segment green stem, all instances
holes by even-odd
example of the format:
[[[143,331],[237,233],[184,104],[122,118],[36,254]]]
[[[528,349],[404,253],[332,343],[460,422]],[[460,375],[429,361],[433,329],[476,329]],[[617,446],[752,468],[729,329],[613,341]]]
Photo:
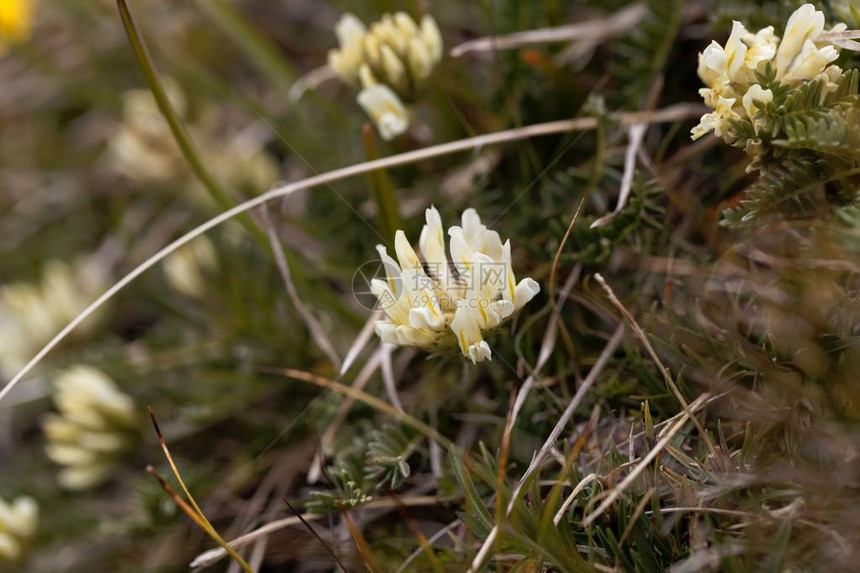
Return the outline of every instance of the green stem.
[[[368,180],[372,195],[377,207],[377,227],[389,246],[393,246],[394,238],[396,231],[403,228],[396,198],[391,180],[386,170],[379,170],[368,173]],[[368,162],[381,158],[377,145],[373,128],[368,124],[364,124],[362,131],[362,138]]]
[[[142,37],[130,13],[126,0],[117,0],[118,9],[136,59],[161,112],[166,120],[183,155],[194,173],[221,208],[226,210],[234,207],[236,203],[230,195],[218,182],[205,166],[195,146],[176,111],[170,101]],[[258,241],[268,249],[269,245],[266,236],[246,213],[240,216],[241,222]]]

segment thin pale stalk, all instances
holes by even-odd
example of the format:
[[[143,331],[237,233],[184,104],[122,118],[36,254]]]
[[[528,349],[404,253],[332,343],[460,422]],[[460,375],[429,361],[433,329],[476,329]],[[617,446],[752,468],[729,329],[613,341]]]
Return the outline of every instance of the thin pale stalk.
[[[590,117],[537,124],[460,140],[353,165],[310,177],[276,188],[225,211],[182,236],[160,250],[121,279],[85,309],[37,353],[13,378],[0,392],[0,401],[52,350],[108,300],[166,257],[197,237],[229,220],[270,201],[291,195],[295,192],[370,172],[376,170],[405,165],[432,158],[520,140],[533,137],[576,131],[596,129],[598,119]],[[701,116],[707,109],[697,104],[679,104],[652,112],[636,112],[618,115],[616,119],[623,125],[646,122],[660,123],[677,121]],[[838,174],[842,176],[852,175],[853,171]]]

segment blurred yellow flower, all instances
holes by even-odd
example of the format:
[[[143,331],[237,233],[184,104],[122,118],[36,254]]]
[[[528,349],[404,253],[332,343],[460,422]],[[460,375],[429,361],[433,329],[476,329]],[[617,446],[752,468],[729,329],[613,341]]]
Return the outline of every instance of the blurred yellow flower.
[[[9,503],[0,498],[0,562],[5,562],[14,565],[20,565],[24,560],[29,550],[32,538],[36,530],[38,519],[38,506],[33,498],[22,496]]]
[[[133,402],[130,397],[120,391],[109,377],[102,372],[89,366],[77,365],[62,372],[55,379],[54,400],[60,415],[51,414],[44,420],[43,430],[48,440],[45,453],[54,462],[64,467],[58,477],[61,486],[70,490],[86,489],[99,484],[108,478],[119,460],[132,446],[136,440],[137,421]]]
[[[32,32],[34,9],[34,0],[1,0],[0,5],[0,56],[4,53],[9,45],[26,41]]]

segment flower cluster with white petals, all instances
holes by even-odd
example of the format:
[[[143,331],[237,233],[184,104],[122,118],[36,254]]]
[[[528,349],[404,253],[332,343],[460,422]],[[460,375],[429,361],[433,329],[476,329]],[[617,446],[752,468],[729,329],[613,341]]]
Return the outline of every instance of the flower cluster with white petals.
[[[426,209],[426,221],[419,238],[419,255],[410,244],[403,231],[397,231],[395,239],[396,260],[390,256],[384,246],[378,244],[377,249],[387,278],[371,280],[371,291],[377,297],[379,307],[384,309],[387,318],[376,323],[376,331],[383,342],[440,351],[459,347],[460,352],[474,363],[491,359],[491,350],[484,338],[485,334],[507,321],[540,291],[537,281],[527,277],[517,283],[513,272],[510,239],[502,243],[499,233],[486,227],[474,209],[467,209],[462,216],[462,226],[453,226],[448,229],[450,240],[450,259],[447,253],[441,216],[435,208]]]
[[[760,109],[773,101],[774,92],[759,85],[759,76],[770,67],[780,85],[792,85],[811,80],[821,79],[825,80],[825,90],[836,90],[836,81],[842,74],[842,70],[832,63],[840,55],[836,47],[820,39],[825,27],[825,16],[811,4],[804,4],[790,16],[782,38],[776,35],[772,25],[755,33],[746,30],[740,22],[734,21],[731,33],[724,47],[714,41],[699,55],[698,74],[706,87],[699,90],[705,104],[715,110],[701,117],[701,121],[692,131],[692,138],[697,139],[710,132],[731,142],[735,139],[731,120],[746,119],[752,123],[757,133],[762,125],[757,121]],[[843,31],[846,25],[840,23],[829,31]]]
[[[32,539],[35,533],[38,521],[38,506],[32,498],[25,496],[21,496],[8,503],[0,498],[0,562],[5,562],[14,565],[20,565],[25,559],[30,547]]]
[[[404,102],[413,102],[419,89],[443,55],[442,38],[435,20],[429,15],[423,16],[419,24],[403,11],[392,15],[388,13],[368,28],[353,14],[345,13],[334,28],[340,48],[329,51],[328,59],[329,66],[340,79],[349,85],[362,88],[356,100],[374,122],[382,138],[389,140],[405,132],[409,125],[409,112]]]
[[[108,140],[108,151],[112,168],[125,177],[138,182],[164,182],[188,177],[190,172],[179,146],[151,91],[147,89],[133,89],[122,93],[122,121]],[[265,141],[258,137],[227,135],[228,143],[223,147],[210,142],[222,139],[218,123],[222,120],[214,107],[204,107],[194,123],[187,122],[186,127],[208,159],[214,175],[228,187],[257,192],[267,189],[278,177],[279,169],[272,157],[263,150]],[[179,83],[170,77],[165,77],[163,84],[167,97],[177,114],[183,119],[187,117],[188,103]],[[205,197],[202,188],[197,188],[196,180],[191,181],[192,198]]]
[[[89,366],[77,365],[60,373],[55,380],[54,402],[60,414],[50,414],[43,422],[43,430],[48,440],[45,453],[52,461],[64,467],[58,477],[61,486],[70,490],[80,490],[98,485],[109,477],[119,459],[129,451],[136,441],[138,425],[134,404],[131,398],[119,390],[111,379],[101,371]]]
[[[19,282],[0,286],[0,374],[11,376],[17,373],[35,354],[94,300],[109,287],[109,273],[104,264],[97,259],[85,259],[72,264],[57,260],[50,261],[45,265],[40,283]],[[72,333],[74,339],[81,340],[91,333],[98,323],[98,318],[91,317]]]

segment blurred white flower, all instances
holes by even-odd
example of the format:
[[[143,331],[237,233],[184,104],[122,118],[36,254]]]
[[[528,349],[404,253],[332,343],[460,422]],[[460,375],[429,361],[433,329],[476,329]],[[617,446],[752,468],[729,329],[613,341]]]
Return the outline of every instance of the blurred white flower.
[[[0,562],[5,562],[14,565],[20,565],[25,559],[30,547],[38,522],[38,505],[31,497],[22,496],[9,503],[0,498]]]
[[[126,454],[135,442],[137,426],[134,405],[130,397],[120,391],[109,377],[95,368],[83,365],[77,365],[60,373],[55,380],[54,402],[60,414],[50,414],[43,422],[43,430],[48,440],[45,453],[54,462],[64,467],[59,474],[58,479],[62,487],[71,490],[85,489],[99,484],[109,477],[119,459]]]
[[[361,87],[363,95],[373,88],[371,95],[359,96],[359,102],[374,120],[382,135],[388,139],[403,132],[408,126],[408,115],[404,112],[397,115],[397,129],[382,132],[383,126],[369,110],[369,100],[378,102],[383,95],[386,101],[396,100],[398,107],[404,107],[403,102],[412,102],[421,86],[441,59],[443,54],[442,38],[435,20],[429,15],[423,16],[419,25],[405,11],[392,14],[386,14],[367,29],[357,17],[349,13],[343,15],[335,28],[339,48],[330,51],[328,57],[330,67],[341,80],[350,85]],[[385,93],[379,90],[378,85],[388,89]]]
[[[64,261],[54,260],[46,262],[40,283],[12,283],[0,287],[0,372],[5,376],[13,376],[53,337],[109,287],[108,269],[97,259],[82,259],[70,265]],[[99,322],[98,316],[93,316],[81,324],[72,334],[72,340],[80,340],[90,335]]]
[[[450,260],[447,255],[441,218],[437,210],[432,207],[426,210],[426,222],[419,239],[420,258],[409,243],[403,231],[397,231],[395,240],[396,260],[390,256],[383,245],[376,246],[387,275],[385,280],[373,279],[371,288],[387,318],[376,323],[376,332],[384,342],[418,347],[433,351],[459,348],[461,353],[475,363],[491,358],[491,350],[484,338],[485,334],[499,326],[532,299],[539,290],[539,285],[529,278],[516,282],[512,267],[510,240],[502,243],[498,232],[487,229],[474,209],[467,209],[462,215],[462,226],[453,226],[447,231],[450,238]]]
[[[170,128],[159,109],[154,97],[148,89],[135,89],[122,93],[122,122],[108,141],[108,145],[114,167],[126,177],[139,181],[165,181],[184,174],[186,167]],[[177,83],[169,78],[165,78],[163,84],[169,100],[179,116],[184,115],[186,106],[185,98]]]
[[[166,279],[172,288],[189,297],[201,297],[205,293],[207,281],[207,274],[217,267],[217,254],[214,246],[205,236],[201,236],[173,253],[164,261],[163,266]]]
[[[123,93],[122,121],[108,141],[109,157],[115,170],[130,179],[143,182],[164,182],[190,176],[190,171],[170,127],[149,90],[137,89]],[[256,193],[264,191],[278,178],[279,169],[271,155],[265,152],[263,138],[253,134],[233,133],[223,136],[217,130],[223,125],[223,110],[215,106],[204,106],[186,128],[193,137],[216,177],[229,188]],[[163,79],[163,85],[173,108],[182,119],[186,114],[187,102],[180,85],[170,77]],[[190,184],[191,197],[209,202],[208,195],[195,181]],[[217,145],[212,142],[226,141],[226,145]]]
[[[363,89],[358,95],[357,100],[360,105],[375,123],[382,139],[389,140],[406,131],[409,125],[409,116],[408,111],[398,96],[386,85],[378,84]]]

